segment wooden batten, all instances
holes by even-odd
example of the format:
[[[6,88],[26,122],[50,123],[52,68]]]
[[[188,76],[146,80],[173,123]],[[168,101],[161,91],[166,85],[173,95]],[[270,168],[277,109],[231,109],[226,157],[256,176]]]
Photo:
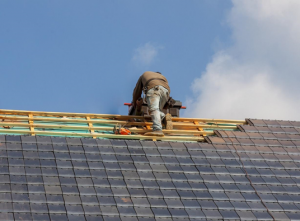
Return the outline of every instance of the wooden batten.
[[[153,122],[131,122],[115,120],[109,120],[105,119],[101,120],[97,119],[89,119],[89,120],[82,118],[83,119],[73,118],[55,118],[37,117],[15,116],[5,116],[1,115],[0,118],[1,119],[18,121],[19,120],[29,121],[32,120],[36,121],[53,122],[77,123],[92,123],[113,125],[117,124],[129,126],[151,126]],[[178,129],[185,128],[192,129],[196,129],[200,127],[202,128],[215,129],[237,129],[237,125],[231,125],[227,126],[219,125],[210,125],[206,124],[200,125],[196,125],[192,123],[180,122],[173,122],[173,124],[174,128]]]
[[[32,137],[33,136],[35,135],[34,131],[34,127],[33,124],[34,124],[33,119],[32,121],[33,115],[32,114],[28,114],[29,121],[28,119],[29,127]]]
[[[110,134],[92,133],[94,134],[86,133],[65,132],[63,132],[35,131],[36,136],[37,135],[57,136],[61,136],[82,137],[94,137],[98,138],[119,139],[125,139],[146,140],[152,140],[154,139],[164,141],[204,141],[204,137],[195,137],[175,136],[166,136],[162,137],[154,136],[132,135],[120,135]],[[31,134],[31,132],[26,130],[9,130],[5,129],[0,131],[1,133],[12,134],[22,134],[27,135]]]
[[[107,114],[98,114],[82,113],[78,113],[56,112],[48,112],[34,111],[12,110],[8,110],[2,109],[1,111],[0,109],[0,114],[11,115],[23,115],[28,116],[26,115],[31,114],[34,116],[61,117],[59,116],[74,117],[82,117],[84,118],[88,116],[91,118],[100,119],[105,119],[103,118],[112,119],[124,119],[122,120],[135,118],[136,119],[144,119],[144,117],[142,116],[134,116]],[[174,117],[173,116],[172,121],[178,122],[176,121],[183,122],[195,122],[193,121],[209,123],[208,122],[212,123],[239,124],[244,124],[247,122],[244,120],[237,120],[221,119],[217,119],[195,118],[180,118]]]
[[[215,129],[228,130],[235,130],[239,124],[245,124],[245,121],[233,120],[185,118],[172,117],[173,130],[163,130],[165,137],[145,136],[142,134],[151,131],[152,122],[150,117],[101,114],[68,113],[62,112],[49,112],[31,111],[9,110],[0,110],[0,128],[0,134],[26,134],[31,135],[60,136],[75,136],[99,138],[120,139],[160,140],[185,141],[202,141],[204,140],[203,136],[213,135]],[[118,124],[119,125],[128,127],[132,133],[132,135],[117,135],[112,133],[113,127]]]

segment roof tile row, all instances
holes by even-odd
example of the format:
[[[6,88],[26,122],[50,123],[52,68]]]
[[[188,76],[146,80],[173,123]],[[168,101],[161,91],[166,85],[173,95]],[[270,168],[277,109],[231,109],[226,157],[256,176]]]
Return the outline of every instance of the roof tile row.
[[[209,136],[206,143],[136,141],[32,136],[0,136],[0,220],[84,220],[89,221],[136,220],[140,221],[161,220],[241,220],[271,220],[275,219],[282,220],[300,219],[300,142],[299,122],[261,120],[246,119],[249,124],[239,126],[240,131],[216,131],[216,136]]]

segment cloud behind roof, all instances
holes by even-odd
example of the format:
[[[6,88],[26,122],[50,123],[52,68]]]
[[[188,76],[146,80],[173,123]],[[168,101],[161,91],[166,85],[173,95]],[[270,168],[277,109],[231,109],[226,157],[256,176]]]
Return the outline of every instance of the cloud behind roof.
[[[132,58],[132,61],[138,66],[145,66],[150,65],[154,61],[158,54],[159,49],[163,48],[161,47],[149,42],[139,47],[134,50],[134,54]]]
[[[231,27],[233,43],[230,47],[217,52],[200,77],[193,81],[192,87],[195,97],[187,102],[188,108],[185,115],[191,117],[225,118],[242,119],[247,117],[256,118],[300,120],[300,116],[299,112],[300,108],[300,62],[300,1],[296,0],[275,1],[269,0],[259,1],[261,0],[243,1],[232,0],[233,6],[227,17],[227,24]]]

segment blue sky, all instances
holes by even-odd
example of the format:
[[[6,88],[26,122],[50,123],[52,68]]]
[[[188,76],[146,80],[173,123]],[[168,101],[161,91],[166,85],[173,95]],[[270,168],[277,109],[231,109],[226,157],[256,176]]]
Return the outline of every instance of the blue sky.
[[[75,0],[27,1],[19,1],[1,0],[0,5],[0,66],[2,97],[0,104],[2,109],[79,112],[109,113],[114,114],[127,114],[127,109],[122,103],[131,101],[133,89],[139,76],[145,71],[149,70],[162,72],[168,79],[171,87],[171,95],[185,104],[188,99],[196,97],[191,87],[195,79],[200,77],[216,52],[222,48],[226,48],[232,44],[231,30],[226,21],[226,17],[232,7],[232,2],[225,0],[205,0],[183,1],[175,0],[153,1],[140,0],[116,1],[79,1]]]

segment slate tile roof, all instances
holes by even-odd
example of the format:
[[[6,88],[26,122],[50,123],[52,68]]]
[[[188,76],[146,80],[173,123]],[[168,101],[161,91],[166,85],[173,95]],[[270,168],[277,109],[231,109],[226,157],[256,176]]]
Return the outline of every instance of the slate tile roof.
[[[0,220],[27,220],[114,221],[122,221],[183,220],[300,220],[300,122],[293,122],[247,119],[248,125],[239,125],[239,131],[216,131],[216,136],[207,136],[207,142],[197,143],[140,141],[128,140],[110,140],[37,136],[0,136]]]

